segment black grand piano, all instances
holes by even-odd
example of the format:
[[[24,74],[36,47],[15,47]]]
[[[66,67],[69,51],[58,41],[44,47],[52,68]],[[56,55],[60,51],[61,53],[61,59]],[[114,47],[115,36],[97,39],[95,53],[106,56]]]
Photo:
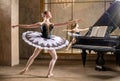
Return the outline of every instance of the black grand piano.
[[[87,53],[86,51],[88,50],[91,51],[91,50],[96,52],[97,54],[96,62],[96,66],[95,69],[100,71],[101,70],[105,70],[104,63],[105,65],[104,54],[108,52],[112,52],[115,55],[116,59],[116,64],[120,65],[120,36],[117,36],[113,35],[115,36],[110,35],[118,26],[120,29],[120,1],[113,1],[115,2],[111,3],[110,7],[108,8],[98,20],[92,27],[91,26],[88,32],[87,32],[85,36],[80,36],[76,37],[76,43],[72,45],[72,48],[81,49],[82,51],[81,56],[82,54],[82,59],[84,67],[85,65]],[[91,33],[93,28],[96,27],[98,27],[96,26],[103,27],[108,26],[104,37],[100,37],[90,36]]]

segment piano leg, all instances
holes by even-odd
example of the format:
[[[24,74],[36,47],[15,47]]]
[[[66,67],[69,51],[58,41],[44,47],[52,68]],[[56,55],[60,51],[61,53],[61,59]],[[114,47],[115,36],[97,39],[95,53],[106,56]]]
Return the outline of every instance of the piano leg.
[[[82,58],[83,65],[85,68],[86,58],[86,54],[87,56],[86,50],[82,50],[82,54],[81,52]]]
[[[120,51],[117,51],[114,53],[116,57],[116,65],[117,63],[120,67]]]
[[[101,71],[105,71],[105,69],[103,65],[105,64],[104,56],[104,52],[97,52],[97,54],[96,65],[95,70]]]

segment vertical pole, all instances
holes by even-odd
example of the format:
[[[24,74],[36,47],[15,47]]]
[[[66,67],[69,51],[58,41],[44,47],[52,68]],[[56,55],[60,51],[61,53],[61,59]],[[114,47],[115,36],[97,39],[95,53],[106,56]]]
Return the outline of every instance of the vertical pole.
[[[19,64],[19,28],[17,27],[15,28],[11,28],[11,66],[18,64]],[[12,0],[11,3],[11,25],[14,25],[19,24],[19,0]]]

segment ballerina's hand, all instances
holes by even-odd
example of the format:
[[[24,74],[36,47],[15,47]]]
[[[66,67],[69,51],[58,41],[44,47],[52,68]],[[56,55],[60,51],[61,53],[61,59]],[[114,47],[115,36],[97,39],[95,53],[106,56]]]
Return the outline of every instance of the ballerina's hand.
[[[77,23],[81,21],[81,19],[75,19],[76,24]]]
[[[18,26],[19,25],[13,25],[12,28],[14,28]]]
[[[91,28],[86,28],[86,30],[89,30]]]
[[[65,29],[61,31],[71,32],[72,30]]]

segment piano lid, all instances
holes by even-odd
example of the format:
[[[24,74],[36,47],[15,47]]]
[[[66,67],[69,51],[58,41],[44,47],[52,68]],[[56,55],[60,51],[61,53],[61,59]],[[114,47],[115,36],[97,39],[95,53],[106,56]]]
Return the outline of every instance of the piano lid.
[[[119,1],[117,0],[113,2],[113,4],[112,2],[110,6],[98,20],[93,26],[109,26],[109,28],[111,31],[109,32],[113,32],[118,26],[120,29],[120,0]]]

